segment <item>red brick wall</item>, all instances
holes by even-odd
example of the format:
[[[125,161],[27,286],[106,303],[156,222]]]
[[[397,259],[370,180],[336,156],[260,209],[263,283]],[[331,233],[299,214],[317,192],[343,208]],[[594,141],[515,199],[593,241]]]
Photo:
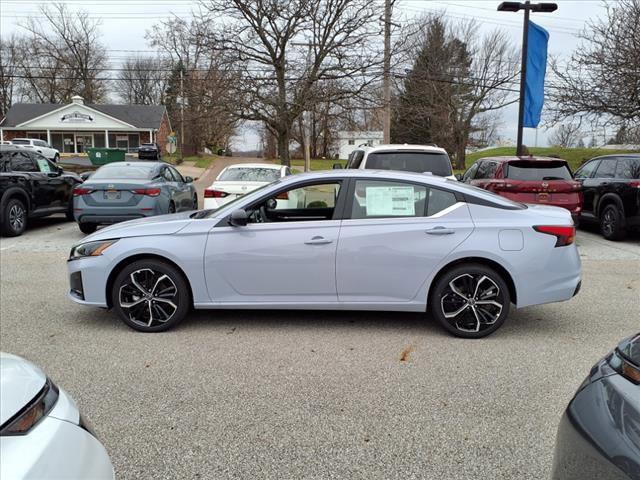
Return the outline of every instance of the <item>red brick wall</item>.
[[[7,141],[11,140],[15,138],[24,138],[28,135],[26,135],[26,131],[12,130],[3,130],[3,140]]]
[[[141,131],[143,132],[139,132],[139,140],[140,144],[145,143],[150,143],[150,136],[148,131]]]

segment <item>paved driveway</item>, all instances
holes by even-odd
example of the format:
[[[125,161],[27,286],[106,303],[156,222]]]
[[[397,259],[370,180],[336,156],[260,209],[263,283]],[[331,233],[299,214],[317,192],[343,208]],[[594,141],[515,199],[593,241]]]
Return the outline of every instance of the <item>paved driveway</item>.
[[[65,263],[71,245],[83,237],[74,224],[53,218],[41,220],[21,238],[0,239],[0,349],[32,359],[75,397],[109,451],[119,478],[152,479],[196,478],[507,479],[548,479],[557,423],[563,409],[591,366],[623,337],[640,330],[640,237],[613,244],[592,233],[580,231],[577,239],[584,262],[583,291],[569,302],[528,308],[514,313],[502,329],[486,340],[466,341],[448,336],[435,323],[419,314],[362,312],[220,311],[193,313],[178,329],[160,334],[142,334],[128,329],[109,312],[77,306],[65,298],[67,287]]]

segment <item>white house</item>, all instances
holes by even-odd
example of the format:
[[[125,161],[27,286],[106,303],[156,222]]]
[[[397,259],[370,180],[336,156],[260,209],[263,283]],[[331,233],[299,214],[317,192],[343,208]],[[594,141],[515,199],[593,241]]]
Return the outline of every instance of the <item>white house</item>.
[[[358,147],[364,145],[371,146],[383,144],[383,131],[342,131],[338,133],[338,151],[340,159],[347,159],[350,153]]]

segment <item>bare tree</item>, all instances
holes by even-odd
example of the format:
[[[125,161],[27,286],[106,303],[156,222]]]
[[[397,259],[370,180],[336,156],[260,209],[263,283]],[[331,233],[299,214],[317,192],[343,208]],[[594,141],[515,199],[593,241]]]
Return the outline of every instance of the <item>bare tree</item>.
[[[160,57],[149,57],[133,56],[124,61],[114,85],[117,93],[126,103],[132,104],[159,105],[164,103],[164,98],[170,71],[170,65],[168,61]]]
[[[209,20],[224,18],[226,23],[210,35],[208,46],[224,55],[225,59],[237,72],[239,77],[233,88],[239,107],[240,119],[260,121],[277,138],[279,158],[283,164],[290,164],[289,145],[295,123],[302,113],[330,97],[334,101],[359,95],[367,86],[378,79],[382,72],[377,70],[381,64],[382,56],[371,40],[381,32],[379,13],[374,3],[367,0],[331,0],[312,2],[305,0],[272,0],[256,2],[251,0],[203,0],[200,5]],[[332,88],[322,88],[323,82],[332,80]]]
[[[581,131],[581,125],[578,123],[562,123],[554,130],[549,139],[549,143],[551,146],[564,147],[564,148],[575,147],[583,139],[584,135]]]
[[[0,38],[0,118],[4,117],[11,106],[14,102],[19,92],[20,78],[20,72],[18,63],[23,54],[22,52],[21,39],[13,34],[10,38]]]
[[[71,13],[62,2],[50,7],[44,6],[40,8],[41,16],[31,17],[22,26],[29,32],[26,48],[21,64],[28,87],[27,94],[36,101],[60,102],[67,101],[75,94],[81,95],[88,103],[102,101],[106,96],[106,86],[104,81],[100,79],[100,73],[107,67],[105,49],[100,43],[99,21],[90,19],[87,12]]]
[[[552,122],[558,122],[564,119],[578,116],[592,121],[592,123],[602,122],[603,117],[608,117],[612,123],[640,123],[640,0],[619,0],[616,2],[606,3],[606,18],[590,21],[580,35],[582,42],[573,54],[567,65],[563,67],[556,61],[552,62],[552,68],[556,78],[551,84],[549,90],[552,103],[548,106]]]

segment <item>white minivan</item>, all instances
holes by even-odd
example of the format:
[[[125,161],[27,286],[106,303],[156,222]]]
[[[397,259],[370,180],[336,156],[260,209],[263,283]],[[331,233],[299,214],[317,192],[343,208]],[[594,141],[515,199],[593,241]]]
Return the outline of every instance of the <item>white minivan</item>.
[[[347,169],[368,169],[404,171],[420,173],[430,173],[434,175],[456,180],[453,171],[450,159],[445,149],[432,145],[390,144],[372,147],[368,146],[358,147],[348,157]]]

